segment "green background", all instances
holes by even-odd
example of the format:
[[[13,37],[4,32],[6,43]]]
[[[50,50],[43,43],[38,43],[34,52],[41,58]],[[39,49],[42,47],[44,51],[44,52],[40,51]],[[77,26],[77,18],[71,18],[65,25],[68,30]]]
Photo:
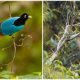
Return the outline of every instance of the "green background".
[[[33,1],[35,2],[31,1],[30,2],[28,1],[21,1],[11,2],[13,1],[9,2],[2,2],[1,0],[0,5],[0,22],[2,22],[7,19],[9,18],[10,14],[9,8],[9,4],[10,4],[11,14],[12,17],[16,16],[20,16],[22,14],[26,12],[27,13],[32,16],[32,19],[29,19],[26,23],[24,29],[25,30],[20,31],[15,34],[15,42],[18,44],[22,43],[19,41],[21,37],[19,36],[22,34],[27,35],[25,36],[30,35],[32,36],[32,38],[28,38],[24,40],[24,48],[23,46],[21,47],[17,47],[16,57],[15,58],[14,62],[10,65],[7,66],[3,64],[6,64],[10,62],[12,60],[14,52],[14,48],[13,46],[3,51],[2,52],[2,48],[5,48],[9,46],[14,43],[13,42],[11,36],[6,36],[0,37],[0,65],[1,63],[0,70],[0,77],[3,78],[12,78],[13,76],[17,77],[19,76],[21,78],[41,78],[42,64],[42,2],[40,1]],[[14,72],[13,74],[9,73],[11,72],[11,65],[12,67],[12,71]]]

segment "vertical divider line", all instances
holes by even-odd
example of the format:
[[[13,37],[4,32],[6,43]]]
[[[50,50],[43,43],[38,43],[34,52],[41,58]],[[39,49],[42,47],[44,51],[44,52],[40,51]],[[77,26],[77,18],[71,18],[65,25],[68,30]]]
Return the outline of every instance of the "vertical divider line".
[[[43,0],[42,1],[42,80],[43,80]]]

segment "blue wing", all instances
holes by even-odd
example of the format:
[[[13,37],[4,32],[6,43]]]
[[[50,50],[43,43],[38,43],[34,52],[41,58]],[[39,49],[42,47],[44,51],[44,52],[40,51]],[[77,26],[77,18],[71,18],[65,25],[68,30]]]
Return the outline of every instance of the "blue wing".
[[[2,22],[1,25],[2,34],[7,35],[11,35],[16,32],[22,30],[24,27],[24,25],[19,26],[15,26],[14,24],[15,20],[16,20],[20,17],[13,17],[11,18],[10,18]]]

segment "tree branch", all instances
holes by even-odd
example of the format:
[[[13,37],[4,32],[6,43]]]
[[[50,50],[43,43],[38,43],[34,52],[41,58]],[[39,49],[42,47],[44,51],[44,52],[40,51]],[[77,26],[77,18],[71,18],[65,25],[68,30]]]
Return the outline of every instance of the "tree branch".
[[[51,57],[47,60],[45,64],[52,64],[52,62],[58,55],[59,50],[60,51],[66,41],[67,42],[69,40],[71,40],[79,36],[80,34],[80,33],[75,34],[70,36],[69,33],[70,35],[70,30],[71,28],[69,27],[75,26],[73,27],[78,26],[80,26],[80,23],[74,24],[72,22],[70,26],[69,23],[69,12],[67,10],[67,21],[66,19],[67,23],[66,21],[66,27],[64,31],[64,33],[57,45],[56,51],[54,52],[53,53]],[[75,10],[75,1],[74,4],[74,8],[73,13]],[[74,22],[74,21],[73,20],[73,22]]]

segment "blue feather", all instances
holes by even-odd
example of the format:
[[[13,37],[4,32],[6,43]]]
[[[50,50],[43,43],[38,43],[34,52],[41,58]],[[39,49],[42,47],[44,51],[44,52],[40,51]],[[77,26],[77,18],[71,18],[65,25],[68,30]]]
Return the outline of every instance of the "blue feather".
[[[14,24],[15,21],[19,18],[21,17],[13,17],[11,18],[10,18],[2,22],[0,28],[0,33],[1,31],[3,35],[12,35],[12,34],[21,30],[24,28],[24,25],[16,26]]]

